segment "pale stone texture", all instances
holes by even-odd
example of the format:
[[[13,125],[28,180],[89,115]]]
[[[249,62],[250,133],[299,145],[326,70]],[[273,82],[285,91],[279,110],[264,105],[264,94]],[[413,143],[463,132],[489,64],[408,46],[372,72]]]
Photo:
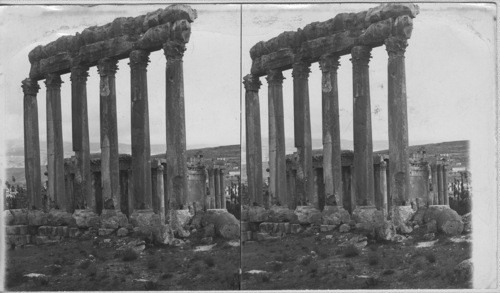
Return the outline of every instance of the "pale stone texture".
[[[341,226],[340,224],[339,230],[341,233],[345,233],[350,231],[350,226],[347,224],[342,224]]]
[[[77,225],[76,221],[73,217],[72,214],[64,211],[58,210],[52,210],[48,212],[47,225],[58,226],[69,226],[74,227]]]
[[[297,206],[294,213],[297,215],[299,223],[302,224],[310,224],[321,225],[322,221],[322,214],[319,210],[314,207],[310,206]]]
[[[76,221],[76,225],[80,228],[87,228],[91,227],[98,228],[100,225],[100,217],[94,212],[90,210],[75,210],[75,211],[72,216],[75,220]]]
[[[282,206],[271,206],[269,210],[268,220],[271,222],[287,222],[298,223],[298,219],[297,215],[295,215],[294,211]]]
[[[426,209],[424,216],[424,222],[427,223],[435,219],[438,232],[442,232],[448,235],[458,235],[462,233],[464,228],[464,225],[461,218],[456,211],[452,210],[449,206],[443,205],[437,205],[435,206],[431,206]]]
[[[42,211],[38,210],[29,210],[28,213],[28,224],[31,226],[42,226],[47,224],[48,218],[48,214]]]
[[[101,225],[102,228],[111,229],[117,229],[121,227],[125,227],[128,225],[128,221],[126,216],[122,213],[118,211],[114,210],[103,210],[100,217]]]
[[[240,235],[240,224],[238,220],[231,214],[225,210],[220,209],[218,210],[209,210],[205,212],[202,218],[201,225],[205,227],[213,224],[216,235],[226,239],[239,239]]]
[[[466,259],[460,263],[454,268],[454,272],[457,279],[471,279],[473,272],[473,264],[471,259]]]
[[[393,207],[393,222],[397,230],[401,232],[402,233],[411,233],[412,229],[410,225],[409,226],[409,222],[415,213],[411,207],[412,206],[397,206]]]
[[[248,221],[251,222],[263,222],[268,220],[269,219],[270,211],[265,209],[265,208],[257,206],[250,206],[248,209]]]

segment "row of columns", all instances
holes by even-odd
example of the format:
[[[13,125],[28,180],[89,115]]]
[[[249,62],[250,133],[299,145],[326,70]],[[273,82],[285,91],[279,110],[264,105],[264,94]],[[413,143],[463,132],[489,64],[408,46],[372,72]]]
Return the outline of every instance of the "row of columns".
[[[446,164],[433,164],[429,167],[431,168],[432,192],[433,197],[430,201],[432,200],[431,204],[438,205],[449,205],[448,186],[448,180],[447,175],[448,171],[447,168],[448,168]]]
[[[408,133],[404,55],[407,44],[406,39],[390,37],[384,42],[389,56],[388,70],[389,148],[389,183],[390,197],[395,205],[408,205],[409,172],[408,151]],[[353,169],[355,181],[355,198],[352,205],[375,206],[372,134],[369,77],[369,61],[371,57],[371,47],[363,46],[354,46],[351,51],[351,60],[353,68],[353,111],[354,155]],[[325,185],[326,205],[342,205],[342,187],[340,133],[337,71],[340,55],[328,54],[321,57],[319,62],[322,73],[323,158],[323,174]],[[294,141],[298,157],[297,183],[298,204],[319,207],[318,198],[314,194],[313,178],[310,109],[308,82],[310,63],[301,60],[292,64],[294,117]],[[269,100],[269,134],[270,196],[282,203],[286,203],[286,172],[281,171],[285,163],[285,151],[282,82],[283,78],[281,71],[271,69],[267,74]],[[248,189],[251,201],[265,206],[269,204],[262,196],[262,166],[260,116],[260,110],[258,92],[261,84],[258,76],[248,75],[244,77],[246,114],[246,138]]]
[[[224,174],[223,169],[214,166],[207,169],[208,177],[209,195],[210,201],[207,206],[209,208],[224,209],[226,208],[225,193]]]
[[[74,209],[87,209],[96,210],[96,202],[92,192],[91,179],[87,95],[87,80],[89,67],[74,60],[71,69],[72,144],[76,162],[74,202],[69,202],[65,193],[61,112],[61,79],[59,74],[47,74],[45,81],[47,92],[47,137],[48,169],[48,198],[53,200],[58,208],[70,211]],[[167,162],[166,206],[173,209],[185,208],[187,188],[187,176],[184,97],[183,88],[183,71],[182,58],[186,44],[175,41],[167,41],[163,48],[167,60],[166,77]],[[147,82],[147,66],[149,62],[149,51],[135,50],[130,53],[131,99],[132,167],[134,201],[133,205],[135,209],[153,209],[151,167],[149,117]],[[98,61],[97,67],[100,77],[100,126],[101,148],[101,183],[104,209],[120,209],[120,194],[115,77],[118,59],[104,58]],[[42,209],[39,136],[38,127],[38,112],[36,96],[39,89],[37,81],[28,78],[23,81],[24,103],[25,168],[30,209]]]

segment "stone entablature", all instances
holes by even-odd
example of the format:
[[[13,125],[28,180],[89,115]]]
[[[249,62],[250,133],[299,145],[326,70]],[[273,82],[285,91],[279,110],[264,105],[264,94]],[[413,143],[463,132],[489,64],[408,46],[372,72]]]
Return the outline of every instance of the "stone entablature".
[[[128,58],[131,52],[135,50],[143,50],[149,52],[160,50],[167,41],[188,43],[190,35],[190,23],[196,19],[197,11],[186,5],[176,4],[144,15],[133,17],[119,17],[112,22],[102,26],[95,26],[87,28],[73,36],[64,36],[46,45],[35,47],[29,54],[29,59],[31,66],[29,77],[34,80],[44,79],[46,74],[51,73],[63,74],[68,73],[75,64],[84,64],[89,67],[97,65],[102,58],[123,59]]]
[[[342,55],[349,54],[354,46],[365,46],[373,48],[383,45],[386,39],[392,36],[405,40],[410,38],[412,29],[412,19],[420,12],[417,5],[406,3],[401,4],[384,4],[359,13],[340,13],[333,18],[324,22],[315,22],[307,25],[303,28],[296,31],[287,31],[272,39],[259,42],[251,48],[250,53],[252,64],[251,74],[258,76],[266,75],[268,70],[284,70],[291,69],[293,64],[299,60],[306,60],[311,63],[318,62],[323,55],[328,54]]]

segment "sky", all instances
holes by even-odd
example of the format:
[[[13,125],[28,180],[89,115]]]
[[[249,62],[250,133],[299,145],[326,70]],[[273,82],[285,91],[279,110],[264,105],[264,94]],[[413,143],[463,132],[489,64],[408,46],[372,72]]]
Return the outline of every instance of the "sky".
[[[497,62],[496,31],[496,6],[492,4],[430,4],[420,3],[420,13],[413,21],[414,28],[406,53],[406,80],[408,100],[409,139],[411,144],[459,140],[470,140],[474,195],[473,222],[474,237],[481,234],[481,249],[474,248],[474,260],[486,265],[476,266],[475,283],[480,287],[487,287],[497,281],[494,271],[498,254],[494,244],[498,242],[496,226],[490,224],[498,221],[496,190],[496,156],[496,66]],[[244,135],[244,127],[240,130],[240,102],[244,90],[241,86],[242,76],[250,72],[251,62],[249,50],[258,41],[271,39],[284,31],[296,30],[314,21],[325,21],[342,12],[357,12],[369,9],[377,4],[240,4],[225,5],[190,5],[198,11],[198,17],[192,25],[192,33],[184,57],[184,69],[187,146],[192,147],[237,144]],[[103,25],[118,17],[141,15],[167,5],[96,5],[91,7],[83,6],[0,6],[0,120],[4,127],[0,127],[0,140],[23,139],[23,112],[21,82],[29,74],[28,52],[38,45],[46,44],[63,35],[74,34],[92,25]],[[383,46],[372,50],[370,66],[370,86],[373,140],[387,140],[387,54]],[[165,56],[159,51],[151,54],[148,70],[148,85],[151,138],[153,144],[165,144]],[[342,56],[338,73],[341,139],[352,140],[352,67],[348,56]],[[129,67],[126,60],[121,60],[117,77],[118,127],[119,142],[130,144],[130,86]],[[313,139],[321,139],[321,74],[317,64],[312,64],[309,82],[312,134]],[[91,142],[99,143],[99,78],[95,67],[90,70],[90,76],[87,84],[90,137]],[[291,70],[284,72],[285,80],[283,86],[286,138],[293,138],[292,78]],[[62,77],[63,141],[70,141],[71,135],[70,88],[69,73]],[[44,141],[46,136],[45,109],[45,85],[41,81],[38,102],[40,139]],[[267,82],[261,78],[263,84],[260,91],[262,138],[267,139]]]

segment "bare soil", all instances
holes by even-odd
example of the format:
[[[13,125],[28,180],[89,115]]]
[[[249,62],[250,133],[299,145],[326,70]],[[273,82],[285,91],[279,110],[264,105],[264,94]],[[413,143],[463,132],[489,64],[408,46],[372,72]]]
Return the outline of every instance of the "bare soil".
[[[125,253],[117,251],[117,247],[125,242],[133,240],[127,237],[123,238],[111,237],[99,237],[86,240],[76,239],[67,239],[57,243],[34,246],[30,245],[7,250],[5,285],[8,291],[47,291],[66,290],[70,291],[111,290],[115,291],[120,290],[218,290],[239,289],[240,281],[239,269],[240,263],[240,247],[231,246],[227,241],[217,240],[216,245],[210,251],[194,252],[195,245],[187,244],[182,247],[160,246],[147,245],[141,253]],[[24,276],[31,273],[44,274],[44,278],[29,278]]]
[[[471,242],[467,241],[457,243],[444,236],[439,236],[432,247],[416,247],[421,240],[417,241],[412,238],[401,243],[378,243],[369,239],[366,247],[360,249],[340,247],[351,238],[360,235],[352,233],[341,233],[337,232],[290,235],[280,238],[258,242],[254,241],[245,242],[242,247],[242,290],[311,289],[414,289],[420,288],[435,289],[470,288],[470,280],[457,278],[454,272],[455,266],[471,256]]]

